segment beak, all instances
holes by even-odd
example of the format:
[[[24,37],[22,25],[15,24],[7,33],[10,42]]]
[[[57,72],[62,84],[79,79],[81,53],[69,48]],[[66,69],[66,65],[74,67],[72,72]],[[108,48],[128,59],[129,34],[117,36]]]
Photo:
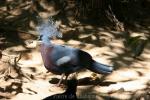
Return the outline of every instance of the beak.
[[[37,40],[40,41],[42,40],[42,35],[38,36]]]
[[[42,42],[42,35],[40,35],[39,37],[38,35],[37,41],[37,45],[40,45]]]

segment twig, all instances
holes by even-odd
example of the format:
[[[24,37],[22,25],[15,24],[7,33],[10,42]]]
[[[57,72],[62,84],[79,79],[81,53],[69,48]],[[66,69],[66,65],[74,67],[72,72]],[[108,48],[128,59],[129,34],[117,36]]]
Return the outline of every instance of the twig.
[[[110,5],[107,7],[110,8],[106,11],[108,19],[114,23],[115,23],[117,30],[118,31],[119,30],[120,31],[124,31],[125,30],[124,27],[123,23],[120,22],[116,17],[112,10]]]
[[[22,52],[21,54],[20,52],[19,57],[15,57],[14,60],[14,68],[15,66],[17,70],[19,70],[19,73],[23,76],[27,78],[27,79],[31,81],[32,79],[27,75],[22,72],[20,68],[18,68],[16,67],[20,67],[17,65],[22,56]]]
[[[22,56],[22,53],[19,54],[19,57],[18,55],[14,57],[15,56],[11,56],[3,53],[1,54],[10,58],[9,59],[7,63],[10,65],[14,67],[18,74],[22,77],[24,77],[31,81],[32,80],[29,76],[22,72],[20,66],[19,68],[18,63]],[[3,78],[4,78],[10,75],[11,71],[11,67],[9,67],[4,73],[3,75],[0,75],[0,79]],[[13,58],[13,63],[9,61]]]

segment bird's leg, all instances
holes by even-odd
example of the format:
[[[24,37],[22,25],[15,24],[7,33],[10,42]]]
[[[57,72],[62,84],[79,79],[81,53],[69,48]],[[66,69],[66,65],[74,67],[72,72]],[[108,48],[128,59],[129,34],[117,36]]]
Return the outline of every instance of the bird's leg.
[[[57,84],[56,85],[56,86],[60,86],[61,82],[62,82],[63,78],[65,75],[65,74],[64,72],[61,76],[61,78]]]

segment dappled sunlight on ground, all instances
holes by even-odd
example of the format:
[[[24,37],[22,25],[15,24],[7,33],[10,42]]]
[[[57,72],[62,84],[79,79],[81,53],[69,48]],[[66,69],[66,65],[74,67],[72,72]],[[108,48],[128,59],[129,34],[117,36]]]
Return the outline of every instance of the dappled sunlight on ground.
[[[64,92],[66,88],[65,85],[65,80],[63,80],[63,87],[56,87],[55,85],[59,80],[62,76],[53,74],[47,71],[43,64],[37,40],[39,34],[35,31],[38,22],[36,17],[40,15],[43,18],[47,18],[52,15],[56,22],[59,27],[59,31],[61,31],[64,38],[51,40],[53,41],[51,42],[62,45],[66,45],[81,49],[91,54],[94,60],[109,65],[113,66],[114,70],[111,74],[107,75],[103,75],[94,73],[88,70],[82,70],[79,72],[77,77],[78,81],[77,93],[77,97],[86,100],[146,100],[150,100],[150,24],[148,4],[150,0],[120,0],[119,6],[115,6],[119,0],[89,0],[91,7],[86,3],[81,2],[77,3],[77,7],[79,11],[74,12],[74,3],[71,7],[63,1],[68,1],[72,2],[77,0],[6,0],[0,0],[0,100],[40,100],[48,96],[55,94]],[[127,46],[128,38],[131,38],[140,36],[147,39],[147,43],[142,54],[138,57],[134,59],[134,53],[131,49],[135,49]],[[123,24],[124,30],[120,31],[128,31],[126,35],[125,32],[114,31],[117,28],[115,24],[119,24]],[[96,2],[100,1],[102,4],[100,8],[100,12],[92,17],[97,8],[97,4],[94,6]],[[87,14],[92,14],[85,17],[90,16],[92,18],[81,18]],[[108,11],[113,13],[111,14],[105,15]],[[92,12],[90,13],[86,13],[86,10]],[[94,9],[85,9],[89,7]],[[81,5],[85,6],[83,9]],[[115,8],[122,8],[119,10]],[[126,40],[127,34],[129,36]],[[110,10],[112,5],[112,11]],[[123,10],[125,6],[126,10]],[[96,1],[95,3],[92,1]],[[115,18],[117,21],[116,23]]]
[[[95,60],[104,64],[113,65],[114,69],[113,73],[106,75],[99,75],[94,73],[87,70],[83,70],[78,73],[78,77],[79,82],[77,92],[78,97],[88,100],[86,97],[90,95],[96,100],[117,99],[130,99],[134,97],[137,98],[148,96],[146,97],[150,98],[150,96],[146,94],[149,93],[150,71],[150,54],[149,47],[146,47],[143,54],[141,56],[142,60],[135,59],[131,56],[131,52],[126,51],[126,46],[125,48],[122,39],[113,39],[116,37],[110,33],[98,28],[97,29],[98,31],[101,30],[101,32],[96,32],[93,34],[85,34],[81,35],[81,34],[76,37],[71,36],[69,39],[64,41],[60,39],[51,41],[57,44],[66,45],[81,49],[86,51],[92,55]],[[65,88],[55,87],[54,85],[60,79],[60,75],[55,75],[51,73],[48,73],[43,64],[39,50],[38,46],[35,50],[35,43],[27,48],[20,45],[7,48],[3,53],[11,55],[22,54],[21,58],[18,63],[18,70],[22,73],[15,75],[16,71],[12,66],[11,71],[7,77],[0,76],[0,83],[1,81],[0,88],[0,98],[3,98],[15,100],[35,100],[33,99],[39,100],[50,95],[63,92]],[[94,27],[92,26],[84,26],[83,28],[79,28],[79,31],[85,32],[85,29],[91,32]],[[10,65],[6,63],[1,62],[1,70],[6,70]],[[89,37],[93,42],[96,36],[97,33],[100,38],[100,42],[96,41],[91,43],[87,42]],[[100,45],[101,40],[104,40],[106,45]],[[2,59],[7,61],[8,57],[3,56]],[[23,76],[18,77],[20,74]],[[99,46],[96,45],[99,44]]]

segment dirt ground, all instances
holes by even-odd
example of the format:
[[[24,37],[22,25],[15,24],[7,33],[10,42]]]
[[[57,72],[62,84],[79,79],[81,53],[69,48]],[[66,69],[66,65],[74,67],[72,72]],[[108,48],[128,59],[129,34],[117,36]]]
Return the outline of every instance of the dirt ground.
[[[70,46],[81,49],[86,51],[92,55],[94,59],[102,63],[110,65],[114,65],[114,70],[112,74],[106,75],[102,75],[96,74],[87,70],[83,70],[78,73],[78,79],[79,83],[77,89],[77,94],[78,98],[85,100],[114,100],[123,99],[130,100],[128,99],[135,100],[150,100],[150,44],[147,44],[142,54],[139,59],[135,59],[131,56],[132,54],[127,50],[123,43],[123,39],[118,37],[118,32],[112,31],[106,31],[102,29],[104,28],[95,27],[88,25],[84,25],[84,27],[77,27],[78,31],[74,31],[74,29],[67,30],[63,30],[64,34],[64,39],[58,39],[51,41],[57,44],[69,45]],[[54,85],[60,79],[60,75],[55,75],[47,71],[43,65],[38,45],[36,47],[36,40],[25,46],[21,44],[14,45],[9,47],[2,51],[3,54],[0,63],[0,99],[3,100],[40,100],[48,96],[58,93],[62,93],[66,88],[56,87]],[[22,54],[19,61],[13,59],[16,57],[14,56]],[[24,33],[21,38],[27,37]],[[22,41],[29,41],[27,38]]]

